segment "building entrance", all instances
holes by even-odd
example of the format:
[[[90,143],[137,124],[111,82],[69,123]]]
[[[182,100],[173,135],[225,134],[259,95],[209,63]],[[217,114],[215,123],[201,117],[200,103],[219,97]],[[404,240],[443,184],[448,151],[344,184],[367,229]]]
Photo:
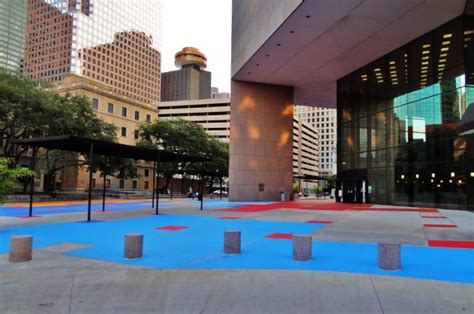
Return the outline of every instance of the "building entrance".
[[[368,203],[367,192],[368,188],[367,169],[356,169],[342,172],[338,177],[339,178],[338,183],[338,201],[346,203]]]

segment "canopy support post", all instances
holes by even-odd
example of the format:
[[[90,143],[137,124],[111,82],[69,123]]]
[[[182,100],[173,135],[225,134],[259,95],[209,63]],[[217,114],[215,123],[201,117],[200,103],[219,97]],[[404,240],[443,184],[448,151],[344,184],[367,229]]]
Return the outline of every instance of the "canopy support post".
[[[156,205],[155,203],[156,207],[155,214],[158,215],[159,213],[159,200],[160,196],[159,189],[159,171],[158,166],[160,157],[158,154],[156,164]]]
[[[156,180],[156,161],[153,161],[153,172],[152,177],[153,181],[152,186],[152,208],[156,207],[155,206],[155,198]]]
[[[92,142],[90,145],[89,164],[89,181],[88,200],[88,210],[87,221],[90,222],[91,220],[91,208],[92,190],[92,178],[93,172],[92,168],[93,164],[93,148],[94,144]]]
[[[34,185],[35,175],[33,175],[30,180],[30,191],[29,210],[29,217],[32,217],[33,209],[33,203]],[[36,147],[32,146],[32,150],[31,165],[31,170],[34,171],[35,169],[35,148]]]
[[[103,179],[103,183],[102,208],[102,212],[105,212],[105,207],[106,189],[106,180],[107,170],[106,172],[107,166],[107,156],[104,156],[104,164]]]

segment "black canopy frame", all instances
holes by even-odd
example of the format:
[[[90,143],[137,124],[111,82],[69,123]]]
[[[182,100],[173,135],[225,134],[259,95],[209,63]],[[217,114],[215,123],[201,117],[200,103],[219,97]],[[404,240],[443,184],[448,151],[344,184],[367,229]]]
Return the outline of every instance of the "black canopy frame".
[[[31,167],[34,171],[35,163],[35,148],[42,148],[75,152],[88,155],[89,159],[88,206],[87,215],[87,221],[91,222],[92,183],[92,173],[94,158],[94,154],[104,156],[105,163],[107,161],[107,156],[126,158],[136,160],[153,161],[153,173],[158,177],[153,179],[153,183],[152,208],[155,207],[155,214],[159,214],[159,187],[155,182],[159,179],[158,163],[175,162],[201,162],[208,161],[208,159],[201,157],[185,155],[163,150],[152,149],[122,144],[101,140],[75,136],[63,135],[65,136],[57,136],[33,138],[21,139],[12,141],[12,144],[32,148],[33,153],[31,157]],[[29,217],[33,217],[33,205],[34,177],[32,177],[30,187],[29,213]],[[104,184],[102,196],[102,211],[105,211],[105,181],[106,173],[104,173]],[[156,203],[154,197],[156,193]]]

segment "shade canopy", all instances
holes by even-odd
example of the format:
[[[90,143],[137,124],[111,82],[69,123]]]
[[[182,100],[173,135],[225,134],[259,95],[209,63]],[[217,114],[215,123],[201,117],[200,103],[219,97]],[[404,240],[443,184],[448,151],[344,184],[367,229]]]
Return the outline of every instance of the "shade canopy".
[[[168,151],[151,149],[117,143],[101,140],[87,138],[74,136],[53,136],[49,137],[31,138],[15,140],[10,143],[23,146],[29,146],[68,151],[87,154],[89,153],[93,144],[93,154],[126,158],[137,160],[168,162],[199,162],[208,161],[208,159],[201,157],[184,155]]]

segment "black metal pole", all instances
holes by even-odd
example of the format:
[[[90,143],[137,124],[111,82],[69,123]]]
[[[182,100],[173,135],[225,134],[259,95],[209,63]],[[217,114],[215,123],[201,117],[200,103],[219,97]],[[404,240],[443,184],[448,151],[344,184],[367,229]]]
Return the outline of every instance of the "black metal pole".
[[[160,196],[159,189],[159,168],[158,170],[159,158],[160,158],[159,155],[158,155],[156,163],[156,205],[155,203],[156,207],[155,214],[158,215],[159,213],[159,200]]]
[[[92,188],[92,176],[93,172],[92,168],[93,164],[93,145],[91,142],[90,146],[89,163],[89,182],[88,201],[88,212],[87,221],[89,222],[91,219],[91,208]]]
[[[30,183],[30,192],[29,211],[29,217],[32,217],[33,209],[33,203],[34,185],[35,176],[34,174],[31,178]],[[35,169],[35,148],[33,145],[32,149],[31,168],[32,171],[36,170]]]
[[[102,204],[102,210],[104,213],[105,209],[105,205],[106,191],[106,180],[107,170],[106,172],[107,164],[107,156],[104,156],[104,163],[103,180],[103,187]]]
[[[222,179],[220,179],[220,200],[222,200],[222,191],[223,193],[222,188]]]
[[[152,180],[153,180],[152,187],[152,208],[154,208],[155,201],[155,197],[156,175],[156,161],[153,161],[153,171]]]
[[[201,181],[200,194],[201,200],[200,209],[202,212],[203,208],[203,201],[204,197],[203,193],[204,177],[205,176],[201,175]]]

